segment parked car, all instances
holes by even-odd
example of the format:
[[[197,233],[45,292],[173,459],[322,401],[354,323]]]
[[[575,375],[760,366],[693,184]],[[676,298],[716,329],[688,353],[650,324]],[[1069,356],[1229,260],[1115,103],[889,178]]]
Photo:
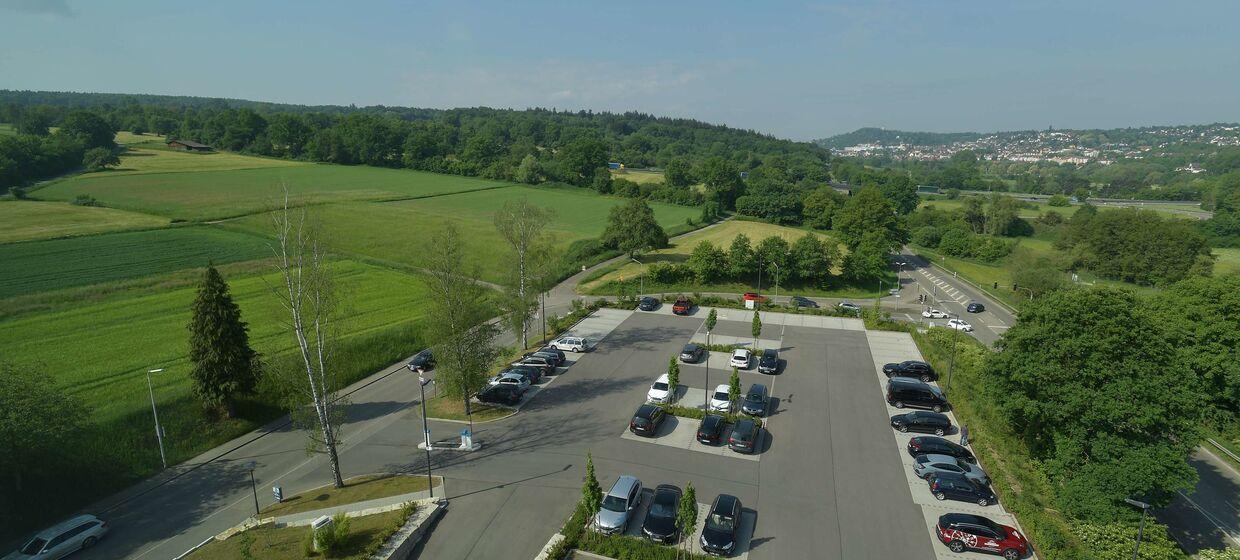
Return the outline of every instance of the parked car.
[[[571,336],[566,336],[555,340],[548,346],[557,350],[565,350],[579,353],[588,350],[588,342],[586,338]]]
[[[77,551],[90,548],[96,544],[109,530],[107,523],[92,515],[80,515],[41,531],[24,543],[18,550],[5,558],[12,559],[37,558],[41,560],[57,560]]]
[[[982,303],[974,301],[969,303],[966,308],[966,311],[970,313],[980,313],[985,311],[985,307]]]
[[[703,359],[706,355],[705,348],[695,343],[688,343],[682,349],[679,358],[682,362],[689,363],[695,363]]]
[[[913,471],[919,478],[926,479],[931,476],[942,473],[960,474],[973,481],[986,486],[990,485],[990,480],[986,473],[979,467],[952,456],[935,454],[917,455],[914,459]]]
[[[644,311],[654,311],[659,307],[661,302],[656,298],[650,296],[646,296],[639,299],[638,309]]]
[[[907,450],[910,456],[915,457],[922,454],[933,454],[946,455],[972,463],[976,463],[976,459],[973,453],[967,448],[951,441],[939,437],[927,436],[918,436],[910,439],[907,445]]]
[[[945,500],[949,499],[975,503],[981,506],[985,506],[996,503],[997,499],[994,493],[988,487],[967,478],[963,474],[947,473],[941,473],[929,477],[927,481],[930,492],[939,500]]]
[[[883,372],[888,378],[897,377],[903,377],[916,378],[923,382],[937,381],[938,377],[932,366],[925,362],[916,360],[909,360],[904,362],[894,363],[888,363],[883,366]]]
[[[502,373],[517,373],[526,376],[529,380],[531,384],[536,384],[541,380],[543,373],[543,369],[530,365],[518,364],[507,367]]]
[[[760,433],[760,427],[757,421],[751,418],[742,418],[735,423],[728,439],[729,449],[740,453],[751,454],[756,451],[756,446]]]
[[[551,363],[553,366],[558,367],[562,366],[565,360],[565,355],[561,352],[556,352],[544,350],[540,350],[536,352],[525,354],[522,360],[535,357],[544,359]]]
[[[926,318],[947,318],[949,315],[941,310],[930,308],[926,308],[921,315]]]
[[[965,332],[971,332],[975,329],[967,322],[963,320],[957,319],[950,319],[947,323],[946,327],[950,328]]]
[[[836,306],[843,310],[851,312],[858,315],[860,314],[861,310],[860,306],[848,301],[842,301]]]
[[[935,535],[954,553],[961,553],[971,550],[988,552],[1001,555],[1007,560],[1016,560],[1029,556],[1030,548],[1027,538],[1014,527],[999,524],[983,516],[963,513],[949,513],[940,516],[936,525]]]
[[[890,420],[892,427],[902,432],[915,431],[913,432],[931,433],[941,436],[951,431],[951,423],[947,416],[939,413],[920,411],[893,415]]]
[[[514,372],[503,372],[498,375],[489,381],[489,385],[511,385],[517,387],[523,391],[528,389],[531,384],[529,379],[524,375]]]
[[[673,388],[670,387],[668,374],[662,374],[657,378],[648,391],[647,398],[647,402],[665,404],[671,401]]]
[[[731,367],[735,367],[741,369],[748,369],[752,355],[750,350],[741,348],[743,349],[737,349],[733,351],[730,363]]]
[[[950,405],[946,397],[939,388],[916,380],[900,377],[893,377],[887,382],[886,395],[888,404],[898,408],[912,407],[925,408],[938,412],[948,409]]]
[[[554,375],[556,371],[556,365],[554,360],[543,357],[535,356],[528,356],[519,361],[512,364],[512,366],[526,366],[538,369],[540,376]]]
[[[630,431],[636,435],[648,437],[654,437],[665,418],[665,413],[663,409],[657,406],[650,404],[644,404],[637,409],[630,423]]]
[[[414,356],[408,364],[407,368],[416,373],[421,373],[433,369],[435,365],[435,360],[431,349],[425,349]]]
[[[648,539],[662,543],[673,543],[677,541],[678,533],[675,522],[682,493],[678,487],[670,484],[660,484],[656,489],[642,526],[643,533]]]
[[[672,308],[673,313],[677,315],[688,315],[691,311],[693,307],[693,303],[692,300],[684,296],[679,296],[675,301]]]
[[[700,539],[700,545],[705,552],[716,555],[725,556],[730,555],[736,546],[742,508],[741,501],[735,496],[720,493],[714,500],[708,512]]]
[[[761,373],[774,374],[778,371],[780,362],[777,350],[773,349],[764,349],[758,363],[758,371]]]
[[[747,292],[742,295],[742,299],[746,301],[753,301],[759,303],[763,303],[768,301],[767,297],[763,296],[756,292]]]
[[[791,301],[792,305],[797,308],[819,308],[819,304],[812,300],[802,296],[792,296]]]
[[[595,517],[594,524],[599,531],[605,534],[625,533],[629,523],[635,515],[634,513],[641,502],[643,489],[641,481],[635,477],[627,475],[621,475],[603,497],[600,510]]]
[[[702,419],[699,425],[696,435],[697,441],[704,444],[713,445],[718,444],[722,435],[723,430],[726,424],[726,420],[724,416],[716,414],[707,414]]]
[[[764,416],[766,411],[768,398],[768,390],[765,385],[754,383],[749,389],[743,398],[741,405],[742,412],[755,416]]]
[[[475,396],[481,402],[514,406],[519,403],[526,390],[516,384],[500,383],[501,384],[490,385]]]
[[[557,356],[559,360],[559,365],[563,365],[567,361],[567,357],[563,350],[556,348],[552,346],[548,346],[539,350],[534,354],[551,354]]]
[[[729,392],[730,388],[728,384],[719,384],[715,389],[710,401],[710,411],[730,412],[732,405]]]

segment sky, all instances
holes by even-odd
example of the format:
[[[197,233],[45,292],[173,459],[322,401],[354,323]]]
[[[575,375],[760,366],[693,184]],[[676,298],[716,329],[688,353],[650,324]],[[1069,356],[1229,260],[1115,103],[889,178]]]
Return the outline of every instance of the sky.
[[[819,138],[867,126],[924,131],[986,131],[1055,128],[1099,128],[1240,121],[1240,1],[1164,1],[980,2],[943,0],[848,2],[647,2],[541,1],[450,2],[276,1],[0,0],[0,89],[14,89],[191,95],[306,104],[392,105],[443,108],[476,106],[641,112],[703,120],[799,140]]]

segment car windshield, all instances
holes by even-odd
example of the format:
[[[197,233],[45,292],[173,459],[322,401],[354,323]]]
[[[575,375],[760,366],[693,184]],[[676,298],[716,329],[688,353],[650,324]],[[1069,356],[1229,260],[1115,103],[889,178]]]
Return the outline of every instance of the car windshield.
[[[622,512],[626,511],[626,500],[620,496],[608,495],[603,499],[601,506],[603,509],[614,512]]]
[[[734,524],[734,519],[725,515],[714,513],[709,516],[707,523],[707,527],[714,530],[727,531],[729,532],[733,530]]]
[[[745,351],[737,350],[739,351],[734,352],[733,357],[738,359],[743,358],[745,358],[747,355]]]
[[[647,515],[658,518],[667,518],[672,517],[674,513],[671,505],[657,502],[654,502],[651,506]]]
[[[28,542],[20,551],[22,554],[33,555],[38,554],[42,549],[46,545],[47,541],[39,537],[35,537]]]
[[[774,350],[765,350],[763,353],[763,357],[766,358],[775,358],[777,354]]]
[[[713,398],[716,400],[725,401],[730,400],[728,392],[719,391],[715,393]]]
[[[668,384],[661,382],[656,382],[651,386],[655,390],[664,391],[668,390]]]

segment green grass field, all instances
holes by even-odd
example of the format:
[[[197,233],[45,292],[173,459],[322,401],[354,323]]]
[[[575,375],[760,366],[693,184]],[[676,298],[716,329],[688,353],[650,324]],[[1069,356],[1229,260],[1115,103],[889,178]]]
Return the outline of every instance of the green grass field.
[[[55,183],[31,194],[39,198],[68,201],[81,194],[91,195],[107,206],[187,220],[212,220],[261,212],[274,206],[283,198],[281,184],[287,184],[296,203],[314,203],[368,200],[389,200],[477,190],[505,186],[502,182],[414,171],[355,166],[308,165],[215,171],[195,171],[189,166],[178,172],[128,174],[108,172],[83,175]],[[213,155],[181,154],[187,157],[208,158]]]
[[[632,170],[627,169],[622,171],[616,170],[611,171],[611,176],[615,179],[625,179],[639,184],[652,183],[660,183],[664,181],[664,174],[658,171]]]
[[[566,188],[550,189],[515,186],[497,189],[386,203],[346,203],[317,206],[313,210],[312,216],[326,230],[333,249],[401,265],[420,267],[425,263],[422,245],[431,234],[449,223],[455,223],[462,232],[469,260],[478,265],[481,279],[496,282],[505,279],[509,247],[496,232],[492,221],[494,212],[506,202],[524,197],[534,204],[555,209],[557,215],[548,225],[548,232],[561,250],[573,240],[597,236],[603,231],[610,208],[626,202],[622,199],[599,196],[587,191]],[[686,218],[695,217],[700,213],[696,208],[652,203],[656,217],[665,228],[685,223]],[[264,215],[255,215],[228,222],[228,226],[262,234],[270,231],[269,219]]]
[[[61,289],[136,278],[204,266],[213,261],[217,264],[269,257],[271,253],[265,240],[251,235],[207,226],[194,226],[107,234],[0,245],[0,298],[5,298]]]
[[[160,227],[170,223],[167,218],[101,207],[80,206],[58,202],[0,200],[0,224],[5,224],[0,230],[0,244],[22,241],[93,234],[114,231]]]
[[[1215,266],[1214,270],[1216,275],[1220,275],[1236,274],[1240,273],[1240,248],[1214,248],[1213,252],[1216,257]]]
[[[227,152],[192,153],[165,149],[162,143],[150,143],[148,137],[140,137],[148,140],[130,146],[128,151],[121,155],[121,162],[118,167],[98,172],[84,174],[80,177],[84,179],[122,175],[157,173],[198,172],[266,168],[281,168],[314,165],[306,162],[251,156]]]

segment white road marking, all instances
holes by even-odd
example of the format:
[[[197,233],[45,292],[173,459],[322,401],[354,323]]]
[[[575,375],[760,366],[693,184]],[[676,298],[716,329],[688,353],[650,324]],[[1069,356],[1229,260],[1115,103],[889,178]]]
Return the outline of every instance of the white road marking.
[[[1213,524],[1232,541],[1240,547],[1240,539],[1229,529],[1225,527],[1212,515],[1181,491],[1176,492],[1196,509],[1209,521]]]

